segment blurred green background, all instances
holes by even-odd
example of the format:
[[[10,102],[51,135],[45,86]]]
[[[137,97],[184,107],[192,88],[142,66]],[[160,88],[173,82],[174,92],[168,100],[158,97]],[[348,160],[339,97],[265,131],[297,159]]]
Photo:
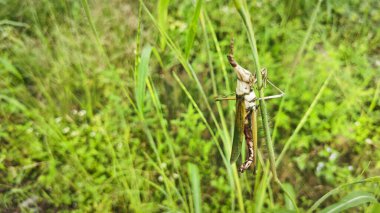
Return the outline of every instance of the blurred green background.
[[[254,175],[253,170],[238,175],[235,165],[228,164],[234,120],[235,103],[215,103],[214,96],[233,94],[237,78],[226,60],[230,39],[235,37],[235,57],[240,64],[253,72],[253,58],[244,24],[232,1],[108,0],[0,0],[0,208],[5,212],[51,212],[62,211],[95,212],[289,212],[322,209],[356,206],[352,211],[380,212],[380,205],[375,202],[379,195],[380,155],[380,1],[338,0],[262,0],[248,1],[247,5],[255,33],[261,66],[268,68],[270,80],[286,92],[286,98],[267,101],[276,156],[284,156],[278,161],[277,172],[283,187],[271,181],[267,150],[262,134],[259,143],[263,159]],[[264,92],[269,95],[276,92],[269,87]],[[318,200],[330,191],[326,199]]]

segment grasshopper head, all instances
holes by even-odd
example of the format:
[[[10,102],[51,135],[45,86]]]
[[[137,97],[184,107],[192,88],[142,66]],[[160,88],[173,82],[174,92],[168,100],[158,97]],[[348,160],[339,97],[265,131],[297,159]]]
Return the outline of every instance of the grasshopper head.
[[[237,65],[234,69],[237,75],[238,80],[246,83],[250,85],[251,87],[255,80],[255,79],[251,72],[250,72],[239,65]]]

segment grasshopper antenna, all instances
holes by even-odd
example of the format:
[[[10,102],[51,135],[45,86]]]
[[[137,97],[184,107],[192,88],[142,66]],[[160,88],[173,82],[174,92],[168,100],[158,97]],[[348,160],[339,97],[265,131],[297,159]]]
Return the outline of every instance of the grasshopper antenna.
[[[230,64],[231,64],[232,67],[236,67],[237,65],[237,63],[234,58],[234,38],[232,38],[230,44],[230,52],[227,56],[228,59]]]

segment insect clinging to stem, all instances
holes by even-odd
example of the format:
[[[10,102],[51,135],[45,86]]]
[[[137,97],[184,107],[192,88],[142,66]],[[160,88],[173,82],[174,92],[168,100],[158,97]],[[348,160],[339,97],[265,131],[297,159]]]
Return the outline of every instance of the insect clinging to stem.
[[[254,75],[249,71],[240,66],[235,60],[233,52],[234,46],[233,38],[231,39],[230,52],[227,56],[229,63],[233,68],[237,76],[236,96],[232,97],[220,97],[216,98],[216,101],[227,100],[236,100],[236,106],[235,123],[233,139],[230,161],[232,163],[236,162],[240,155],[241,151],[241,144],[244,136],[247,146],[248,154],[244,163],[240,166],[239,171],[243,172],[248,169],[251,165],[255,167],[256,163],[257,149],[257,114],[259,106],[257,104],[257,100],[265,100],[283,97],[285,93],[268,80],[267,71],[264,67],[260,73],[262,75],[263,83],[261,87],[266,87],[266,83],[268,83],[281,93],[279,94],[261,98],[257,98],[254,89],[254,85],[259,90],[258,86],[256,84],[257,80],[256,75]]]

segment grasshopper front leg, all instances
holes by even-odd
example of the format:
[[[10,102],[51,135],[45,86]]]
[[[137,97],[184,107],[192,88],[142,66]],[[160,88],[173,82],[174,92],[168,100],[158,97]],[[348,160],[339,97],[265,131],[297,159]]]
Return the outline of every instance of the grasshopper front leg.
[[[281,93],[280,94],[268,96],[262,98],[258,98],[258,100],[266,100],[278,98],[282,97],[286,94],[271,82],[272,81],[267,80],[267,82],[271,85],[277,90]]]
[[[260,73],[261,73],[262,77],[262,83],[261,87],[257,88],[260,90],[262,88],[266,88],[267,84],[268,83],[278,91],[280,92],[280,94],[269,96],[268,96],[261,98],[257,99],[260,100],[265,100],[279,98],[284,96],[285,94],[284,92],[271,82],[268,78],[268,72],[266,68],[263,68]]]
[[[262,76],[262,86],[260,87],[266,88],[268,79],[268,73],[266,68],[262,68],[261,72],[260,72]]]
[[[262,68],[260,72],[260,73],[262,77],[262,82],[261,87],[259,84],[257,87],[258,91],[259,90],[263,88],[266,88],[268,79],[268,73],[266,68]],[[256,76],[255,74],[255,79],[257,79]]]

